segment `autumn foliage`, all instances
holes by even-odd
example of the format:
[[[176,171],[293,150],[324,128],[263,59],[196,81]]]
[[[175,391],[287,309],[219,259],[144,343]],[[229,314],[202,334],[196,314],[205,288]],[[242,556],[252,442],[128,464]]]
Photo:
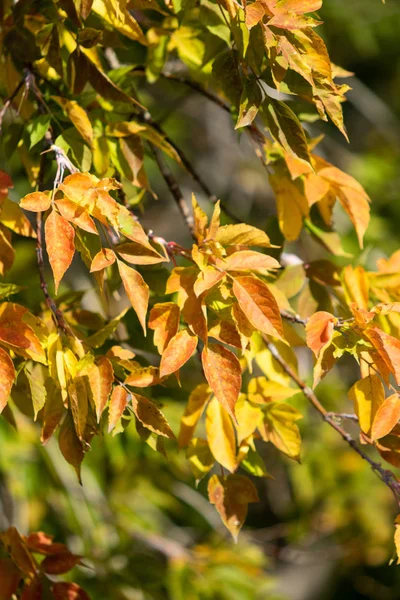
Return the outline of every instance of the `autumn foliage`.
[[[184,450],[196,483],[208,476],[208,497],[236,540],[251,504],[259,500],[253,477],[269,477],[259,450],[261,444],[273,444],[284,456],[300,461],[301,439],[298,421],[304,416],[289,401],[300,390],[330,424],[369,464],[400,501],[400,483],[389,467],[400,467],[400,252],[379,261],[373,273],[353,264],[334,229],[334,210],[338,203],[353,226],[360,248],[369,222],[370,200],[361,184],[317,154],[319,139],[312,139],[291,106],[293,96],[307,102],[314,119],[330,120],[347,137],[341,105],[350,86],[337,82],[351,75],[331,63],[325,44],[316,31],[321,0],[258,0],[241,4],[230,0],[137,0],[115,2],[82,0],[45,3],[2,2],[2,136],[10,157],[17,155],[33,191],[17,199],[8,195],[14,184],[6,172],[1,172],[0,191],[0,300],[0,409],[7,422],[14,424],[14,411],[27,412],[28,402],[43,445],[56,435],[61,453],[81,480],[81,466],[94,436],[121,433],[133,419],[141,439],[160,452]],[[231,114],[233,128],[250,139],[276,198],[277,224],[269,236],[263,228],[240,222],[223,200],[217,201],[182,151],[147,110],[146,99],[161,78],[192,87]],[[32,589],[46,584],[46,574],[64,573],[82,560],[41,532],[25,538],[10,528],[1,538],[9,557],[0,560],[0,581],[23,598],[41,597]],[[146,168],[149,161],[160,170],[175,200],[192,245],[183,246],[145,229],[140,222],[142,210],[155,196]],[[327,413],[317,398],[319,383],[346,354],[352,358],[357,379],[349,391],[359,429],[359,441],[352,439],[338,418]],[[6,278],[14,260],[13,234],[35,239],[43,305],[36,315],[10,297],[22,289]],[[184,407],[179,431],[173,431],[157,400],[160,393],[188,362],[198,370],[202,382],[194,386]],[[304,262],[304,284],[293,292],[284,279],[290,271],[281,256],[286,244],[297,240],[302,231],[325,251],[325,258]],[[103,315],[82,308],[79,294],[69,293],[64,279],[77,255],[83,261],[103,308]],[[187,171],[209,200],[208,205],[182,193],[166,160]],[[314,357],[313,392],[298,375],[296,349],[307,345]],[[112,313],[110,299],[125,295],[136,317],[134,337],[120,335],[129,308]],[[51,587],[54,598],[87,598],[86,593],[69,583],[56,583]],[[140,348],[146,335],[160,359],[154,364],[145,364],[132,348]],[[119,47],[131,49],[139,59],[120,64],[117,59]],[[170,73],[166,66],[173,57],[185,71],[185,78]]]

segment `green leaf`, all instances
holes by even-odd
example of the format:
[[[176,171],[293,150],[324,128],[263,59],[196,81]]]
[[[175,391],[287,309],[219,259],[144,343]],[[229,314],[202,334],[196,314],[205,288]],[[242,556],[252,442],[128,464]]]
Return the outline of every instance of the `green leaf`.
[[[248,126],[253,122],[257,114],[262,101],[262,93],[259,85],[256,79],[252,79],[251,81],[246,81],[244,87],[240,100],[240,108],[239,117],[235,127],[236,129]]]
[[[269,97],[264,103],[262,107],[261,113],[268,128],[274,139],[288,152],[309,163],[311,162],[308,146],[304,130],[300,122],[295,114],[287,104],[278,100]]]
[[[43,139],[50,125],[51,118],[52,117],[48,114],[38,116],[38,117],[34,120],[30,134],[30,145],[29,149],[31,149],[39,142]]]

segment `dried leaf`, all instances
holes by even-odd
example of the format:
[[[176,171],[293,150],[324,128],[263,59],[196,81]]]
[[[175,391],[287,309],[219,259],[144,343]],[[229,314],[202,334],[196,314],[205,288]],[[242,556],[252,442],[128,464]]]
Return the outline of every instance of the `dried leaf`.
[[[221,517],[223,522],[231,533],[236,542],[240,530],[246,518],[249,503],[259,502],[257,491],[253,483],[246,476],[233,474],[225,477],[214,475],[210,478],[208,486],[208,493],[210,502],[215,505],[217,510]]]
[[[132,396],[132,406],[136,417],[142,424],[146,428],[158,435],[172,439],[175,439],[175,436],[162,412],[157,408],[155,404],[148,399],[135,393]]]
[[[283,327],[279,308],[273,295],[270,291],[266,284],[256,277],[244,276],[234,278],[233,288],[233,292],[238,301],[240,307],[254,328],[264,333],[281,339],[283,335]]]
[[[129,399],[129,393],[123,386],[119,385],[113,388],[111,396],[109,407],[109,422],[108,431],[111,432],[114,428],[121,417],[128,403]]]

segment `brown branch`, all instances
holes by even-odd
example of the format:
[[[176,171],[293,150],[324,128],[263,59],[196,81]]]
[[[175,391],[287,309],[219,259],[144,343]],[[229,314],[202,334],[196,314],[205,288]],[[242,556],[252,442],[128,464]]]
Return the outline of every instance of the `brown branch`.
[[[280,313],[282,318],[283,318],[293,323],[302,324],[300,325],[306,326],[307,322],[307,319],[303,319],[297,314],[293,314],[287,311],[281,309]]]
[[[151,143],[151,149],[159,170],[169,189],[171,194],[173,197],[189,231],[193,239],[196,241],[196,238],[194,228],[194,220],[188,205],[176,179],[172,172],[169,168],[160,150]]]
[[[327,422],[358,455],[370,465],[372,469],[377,475],[390,489],[394,495],[397,502],[400,506],[400,482],[394,473],[384,468],[372,459],[359,447],[355,441],[336,421],[334,416],[326,410],[320,402],[315,394],[282,357],[274,344],[270,342],[264,336],[264,341],[272,355],[286,373],[296,384],[301,390],[303,394],[321,416],[323,420]]]

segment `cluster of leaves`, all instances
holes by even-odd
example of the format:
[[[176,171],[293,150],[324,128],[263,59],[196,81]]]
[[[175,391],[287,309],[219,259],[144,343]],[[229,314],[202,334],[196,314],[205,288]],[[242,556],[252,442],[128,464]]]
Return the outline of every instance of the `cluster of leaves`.
[[[316,109],[316,118],[329,119],[345,134],[341,105],[348,87],[335,84],[335,77],[349,75],[331,63],[323,41],[313,30],[319,23],[310,13],[320,9],[321,0],[257,0],[242,7],[232,0],[171,2],[135,1],[131,3],[96,1],[5,4],[2,16],[4,26],[2,80],[5,91],[3,145],[10,157],[17,151],[34,191],[23,196],[19,206],[7,197],[12,183],[6,174],[1,176],[0,274],[10,269],[14,256],[9,231],[36,238],[46,306],[38,317],[19,304],[5,301],[0,306],[0,409],[9,423],[15,423],[9,397],[20,411],[42,422],[41,442],[46,443],[58,429],[60,451],[78,473],[93,436],[102,432],[104,421],[117,434],[134,418],[139,437],[164,454],[164,440],[176,438],[154,397],[170,376],[178,374],[198,349],[205,382],[193,389],[182,418],[178,440],[198,481],[219,464],[223,474],[211,474],[208,486],[209,498],[236,539],[251,503],[259,499],[252,479],[238,471],[240,467],[255,477],[269,477],[256,445],[266,441],[295,461],[300,457],[299,411],[290,403],[298,382],[295,347],[307,345],[316,355],[315,386],[346,352],[359,362],[361,379],[350,390],[364,443],[375,444],[383,459],[399,467],[399,453],[400,313],[398,253],[378,265],[378,273],[367,273],[360,267],[338,267],[332,256],[344,254],[331,221],[337,199],[353,223],[361,247],[369,219],[369,198],[359,183],[312,152],[319,140],[308,139],[302,124],[289,105],[268,94],[271,87],[297,97]],[[193,78],[192,85],[211,84],[219,92],[218,103],[228,102],[236,127],[249,134],[263,163],[276,196],[279,227],[285,241],[296,241],[304,226],[329,254],[327,259],[282,269],[277,250],[264,230],[242,223],[221,224],[221,205],[213,199],[214,210],[210,220],[193,195],[192,214],[180,196],[178,204],[195,243],[189,249],[144,231],[131,209],[153,193],[144,167],[145,151],[156,157],[161,151],[194,175],[187,160],[139,100],[136,80],[145,74],[148,83],[155,85],[170,57],[178,57]],[[127,310],[107,322],[100,314],[82,309],[73,293],[60,296],[56,307],[44,279],[42,254],[44,241],[54,278],[55,294],[77,251],[93,276],[103,301],[123,287],[145,336],[147,325],[154,333],[154,345],[161,357],[159,366],[141,364],[129,344],[119,344],[117,329]],[[131,64],[106,72],[103,48],[117,52],[121,45],[132,53]],[[145,282],[149,272],[172,259],[174,266],[162,290]],[[52,174],[42,150],[48,147],[56,156],[57,172]],[[205,436],[194,435],[205,412]],[[36,232],[24,211],[37,214]],[[2,299],[19,290],[5,286]],[[167,176],[172,194],[177,195],[176,184]],[[13,118],[6,122],[5,113],[10,106]],[[253,366],[263,374],[251,378]],[[385,399],[384,383],[393,392]],[[305,333],[295,323],[306,324]]]
[[[53,542],[53,537],[41,532],[32,533],[27,536],[20,535],[15,527],[11,527],[6,531],[0,534],[0,539],[2,546],[2,554],[7,556],[0,558],[0,564],[1,598],[8,599],[18,593],[18,597],[24,600],[47,597],[57,600],[70,600],[74,598],[78,600],[89,600],[89,597],[83,589],[75,583],[59,581],[52,581],[49,577],[61,575],[67,573],[81,562],[82,557],[72,554],[64,544]]]

